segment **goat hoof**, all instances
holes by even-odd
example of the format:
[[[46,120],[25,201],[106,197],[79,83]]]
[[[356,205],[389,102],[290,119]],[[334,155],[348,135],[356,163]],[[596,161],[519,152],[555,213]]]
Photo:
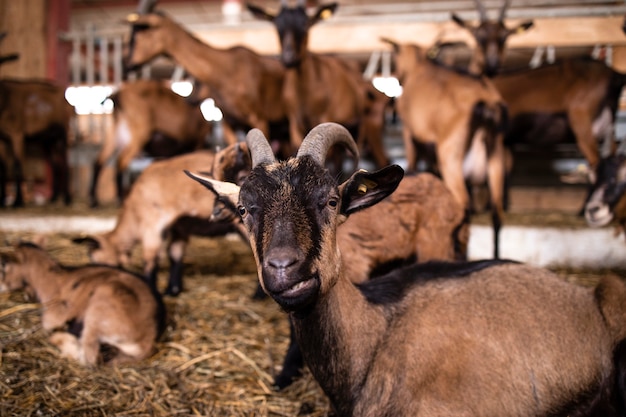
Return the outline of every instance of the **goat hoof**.
[[[176,286],[170,287],[168,286],[165,291],[165,295],[176,296],[178,296],[182,290],[180,287]]]
[[[285,373],[281,373],[276,376],[273,384],[278,390],[282,390],[287,387],[291,385],[297,377],[302,376],[298,369],[298,372],[292,373],[293,372]]]

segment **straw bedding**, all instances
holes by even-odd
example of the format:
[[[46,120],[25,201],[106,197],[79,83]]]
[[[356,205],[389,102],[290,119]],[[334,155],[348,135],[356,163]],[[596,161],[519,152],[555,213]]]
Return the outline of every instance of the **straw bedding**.
[[[255,265],[249,248],[237,237],[229,236],[224,238],[192,240],[185,259],[185,291],[178,297],[164,297],[168,313],[167,329],[157,345],[158,351],[151,358],[133,365],[87,369],[70,360],[60,358],[41,327],[39,305],[33,300],[28,300],[25,293],[0,294],[0,415],[5,416],[280,416],[323,416],[332,415],[328,402],[318,385],[308,373],[285,391],[277,392],[271,386],[274,373],[279,371],[288,342],[288,326],[286,315],[270,300],[257,301],[250,298],[257,286]],[[87,262],[86,249],[71,244],[71,235],[45,235],[45,246],[62,264],[77,265]],[[599,274],[576,271],[560,271],[565,279],[585,285],[596,283]],[[41,236],[0,232],[0,251],[11,251],[9,244],[19,239],[30,240]],[[165,288],[168,273],[163,265],[158,286]],[[139,249],[133,256],[133,267],[139,269]]]
[[[288,323],[285,314],[270,300],[257,301],[250,299],[256,288],[256,270],[250,250],[239,238],[230,236],[222,239],[192,239],[186,258],[185,291],[178,297],[165,297],[168,318],[166,331],[159,341],[157,353],[147,360],[131,365],[87,369],[70,360],[59,357],[55,347],[47,342],[47,333],[41,328],[39,305],[33,300],[28,300],[25,293],[0,294],[0,415],[5,416],[259,416],[329,416],[328,402],[313,378],[308,374],[284,391],[278,392],[272,388],[273,374],[279,370],[288,342]],[[69,235],[48,235],[44,246],[63,264],[77,265],[87,262],[86,249],[73,245]],[[9,251],[8,242],[33,239],[33,234],[9,234],[0,232],[0,251]],[[159,286],[165,288],[167,273],[164,267],[160,273]],[[139,268],[138,251],[132,258]]]

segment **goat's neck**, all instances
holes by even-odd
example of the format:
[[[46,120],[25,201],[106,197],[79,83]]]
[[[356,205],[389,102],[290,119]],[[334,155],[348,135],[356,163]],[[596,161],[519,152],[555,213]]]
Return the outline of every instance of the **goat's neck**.
[[[191,34],[180,28],[171,30],[169,39],[166,49],[166,53],[189,72],[193,77],[209,85],[214,84],[220,85],[226,80],[232,78],[232,73],[235,64],[232,57],[227,50],[216,49],[201,41]]]
[[[375,352],[384,335],[387,323],[382,308],[369,304],[358,289],[347,279],[340,279],[328,293],[320,298],[312,310],[303,317],[292,317],[300,347],[306,363],[336,408],[339,415],[351,415],[358,392],[365,379]]]
[[[49,270],[50,265],[42,264],[41,266],[33,268],[26,276],[26,283],[33,289],[38,301],[43,304],[49,303],[58,298],[61,292],[62,282],[60,274]]]

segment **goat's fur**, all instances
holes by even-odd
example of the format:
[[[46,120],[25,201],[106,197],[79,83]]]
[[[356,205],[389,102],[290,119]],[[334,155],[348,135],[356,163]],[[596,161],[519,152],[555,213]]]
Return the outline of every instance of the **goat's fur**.
[[[213,228],[211,224],[207,224],[213,210],[215,198],[200,186],[188,180],[183,170],[196,170],[205,172],[213,178],[237,182],[249,171],[250,161],[246,144],[240,143],[229,146],[216,154],[208,150],[203,150],[155,162],[146,168],[134,183],[119,212],[116,224],[113,230],[104,234],[75,239],[77,243],[88,244],[91,261],[112,265],[128,265],[132,249],[139,243],[142,248],[143,272],[150,282],[156,283],[161,247],[167,242],[167,251],[170,261],[171,272],[166,294],[177,295],[182,289],[182,260],[189,237],[195,233],[211,236],[226,233],[220,224]]]
[[[469,228],[463,207],[458,204],[440,179],[429,173],[422,173],[417,175],[405,176],[394,193],[373,207],[357,212],[337,228],[337,244],[341,251],[344,272],[354,284],[361,283],[390,269],[416,262],[425,262],[435,260],[466,260]],[[215,194],[221,203],[216,203],[213,215],[214,221],[233,222],[238,228],[242,228],[241,219],[236,211],[238,192],[220,196],[216,188],[225,186],[213,180],[201,182]],[[296,342],[292,335],[281,372],[276,377],[274,383],[280,390],[291,384],[294,378],[298,376],[303,365],[302,355]],[[259,299],[263,293],[260,286],[254,297]],[[247,238],[245,229],[239,232]]]
[[[241,126],[259,128],[268,136],[270,123],[276,123],[286,120],[286,114],[281,98],[284,70],[280,62],[275,59],[261,56],[246,47],[235,47],[227,49],[219,49],[202,42],[170,18],[161,13],[150,13],[141,15],[133,15],[128,20],[133,28],[125,60],[126,68],[135,68],[161,55],[170,57],[201,83],[205,84],[216,104],[224,114],[224,138],[227,144],[237,143],[237,137],[231,126]]]
[[[254,167],[239,192],[239,211],[248,232],[262,287],[289,314],[307,365],[328,396],[339,416],[531,416],[599,415],[619,415],[612,407],[624,409],[623,394],[618,383],[624,376],[622,349],[614,350],[625,336],[626,284],[615,277],[605,277],[595,290],[568,283],[549,271],[525,265],[500,261],[448,264],[419,264],[367,282],[357,288],[346,275],[336,238],[337,226],[353,213],[373,205],[393,192],[402,178],[402,169],[394,165],[373,173],[359,171],[340,186],[322,165],[329,147],[341,142],[353,150],[357,147],[346,130],[335,124],[319,125],[305,138],[296,158],[280,162],[275,160],[264,136],[254,129],[247,135]],[[377,291],[368,291],[369,285],[377,287]]]
[[[50,342],[59,348],[62,355],[76,360],[85,365],[97,365],[102,359],[100,352],[102,346],[107,345],[117,349],[116,355],[109,360],[112,364],[145,359],[154,353],[156,340],[164,328],[165,310],[160,297],[141,277],[113,267],[96,265],[76,267],[66,267],[60,264],[41,248],[30,244],[19,244],[12,254],[3,255],[1,260],[0,291],[27,289],[33,292],[42,305],[42,325],[45,330],[51,331]]]
[[[111,134],[106,139],[94,163],[92,181],[90,192],[90,203],[92,207],[98,205],[97,196],[97,188],[100,171],[111,159],[115,158],[117,195],[120,205],[123,199],[122,177],[132,160],[142,153],[158,158],[169,157],[204,148],[212,125],[204,119],[199,107],[189,104],[184,98],[172,91],[165,82],[154,80],[139,80],[123,83],[110,97],[114,104],[113,116],[114,124]]]
[[[291,155],[297,150],[306,132],[319,123],[328,122],[337,122],[357,133],[357,142],[361,149],[361,155],[367,149],[377,166],[382,167],[389,163],[383,144],[384,112],[390,99],[374,88],[371,82],[364,79],[359,69],[337,56],[316,54],[309,50],[308,41],[308,32],[313,25],[333,14],[338,5],[334,3],[319,6],[312,16],[308,15],[302,1],[295,7],[289,7],[283,2],[279,13],[275,15],[251,4],[246,5],[255,17],[272,22],[277,29],[281,46],[281,61],[285,67],[285,77],[282,92],[282,99],[287,110],[291,143],[293,148]],[[335,158],[336,172],[341,172],[342,158]]]
[[[614,155],[601,159],[595,172],[595,179],[594,183],[591,187],[590,196],[585,205],[584,213],[587,224],[593,227],[602,227],[607,225],[614,221],[618,225],[620,233],[626,232],[626,156],[622,149]]]
[[[494,230],[494,258],[499,256],[498,234],[503,215],[504,162],[503,132],[505,128],[507,109],[499,93],[488,79],[461,74],[433,63],[427,59],[422,49],[413,44],[400,44],[387,39],[383,39],[393,46],[395,53],[396,71],[404,92],[397,100],[397,111],[403,123],[403,136],[408,171],[415,171],[417,159],[415,141],[436,145],[436,154],[439,170],[444,181],[458,202],[469,210],[470,202],[466,181],[472,184],[488,183]]]
[[[34,79],[1,79],[0,84],[0,144],[4,145],[4,161],[0,161],[0,206],[5,205],[7,171],[11,164],[15,186],[15,198],[12,206],[18,207],[25,205],[22,188],[24,178],[23,167],[26,155],[26,142],[41,145],[52,169],[52,202],[62,195],[66,205],[71,203],[69,168],[67,151],[71,121],[75,114],[74,108],[65,100],[65,89],[49,81]]]

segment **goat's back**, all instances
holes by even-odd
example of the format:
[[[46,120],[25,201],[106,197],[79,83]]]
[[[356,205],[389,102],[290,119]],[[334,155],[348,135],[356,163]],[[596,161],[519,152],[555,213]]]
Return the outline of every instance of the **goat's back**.
[[[337,237],[347,275],[355,283],[366,281],[373,269],[383,264],[398,261],[456,260],[457,256],[455,249],[459,246],[464,257],[469,236],[468,227],[464,222],[464,209],[454,198],[448,189],[440,179],[428,172],[417,175],[405,176],[394,193],[378,204],[369,208],[353,214],[338,228]]]
[[[595,391],[612,365],[612,350],[616,342],[608,331],[591,290],[570,284],[548,271],[520,264],[506,264],[488,268],[465,277],[451,277],[416,284],[393,310],[394,320],[378,353],[362,396],[387,405],[391,402],[414,401],[414,407],[424,415],[504,415],[501,410],[510,410],[506,416],[527,416],[531,409],[534,415],[558,414],[557,406],[583,399],[578,396]],[[383,389],[389,378],[404,381],[392,390]],[[375,406],[373,414],[358,413],[354,415],[376,415]],[[414,392],[420,391],[420,398],[415,398]]]

